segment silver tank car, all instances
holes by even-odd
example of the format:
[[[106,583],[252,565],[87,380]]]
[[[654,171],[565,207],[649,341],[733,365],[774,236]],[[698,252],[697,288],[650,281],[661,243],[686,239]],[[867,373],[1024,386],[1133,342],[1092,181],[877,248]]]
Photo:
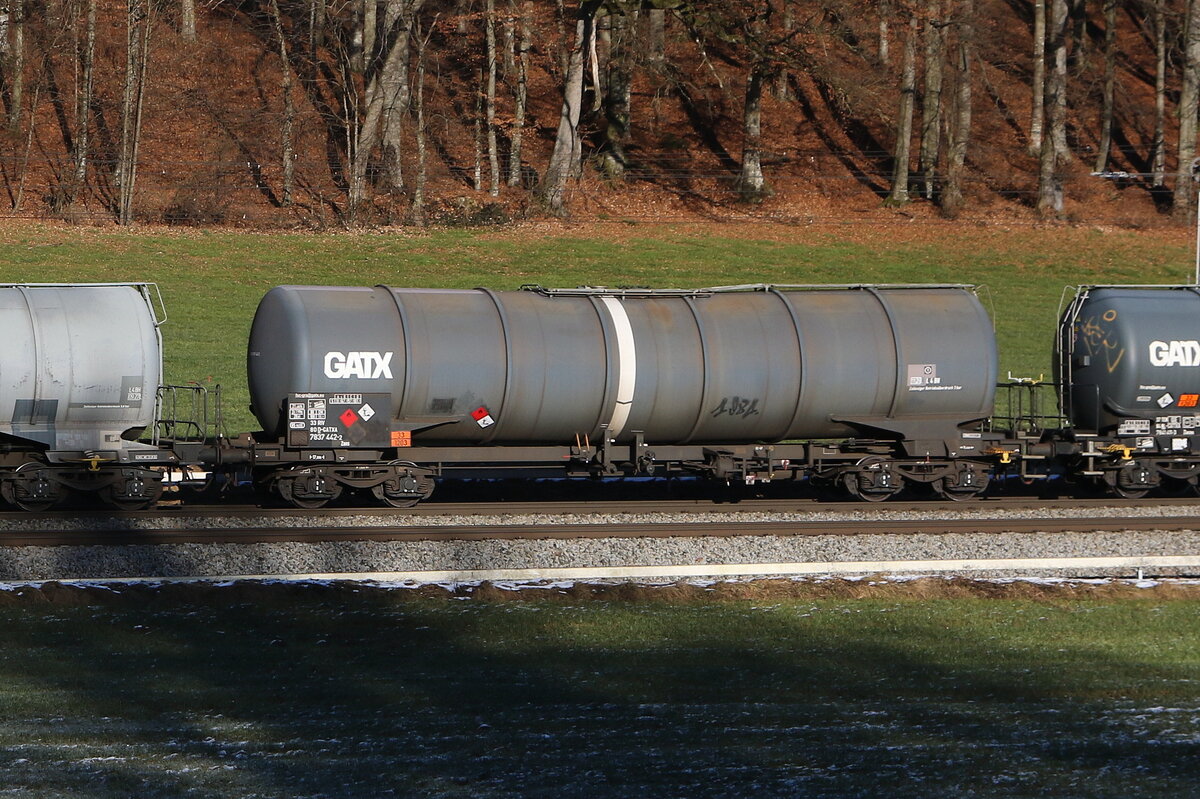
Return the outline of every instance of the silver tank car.
[[[1082,286],[1061,317],[1055,363],[1062,390],[1061,405],[1075,429],[1115,435],[1177,437],[1200,436],[1200,295],[1196,286]]]
[[[262,299],[253,323],[247,358],[252,410],[268,434],[296,430],[321,437],[325,446],[357,446],[390,434],[391,445],[563,444],[584,439],[665,444],[747,442],[852,436],[869,430],[903,438],[933,436],[991,413],[998,359],[992,323],[973,291],[963,286],[890,286],[792,287],[755,285],[684,291],[528,288],[518,292],[300,286],[277,286]]]
[[[35,449],[92,451],[124,449],[154,422],[155,396],[161,373],[161,343],[149,284],[9,284],[0,286],[0,340],[5,344],[0,359],[0,439],[6,439],[10,449]]]

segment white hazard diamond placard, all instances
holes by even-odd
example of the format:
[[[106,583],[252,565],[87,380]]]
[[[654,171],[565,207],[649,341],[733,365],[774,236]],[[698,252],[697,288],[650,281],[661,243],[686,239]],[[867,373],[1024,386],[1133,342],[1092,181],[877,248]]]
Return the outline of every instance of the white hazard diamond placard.
[[[359,416],[361,417],[363,421],[369,421],[375,414],[375,412],[369,404],[364,404],[358,411]]]

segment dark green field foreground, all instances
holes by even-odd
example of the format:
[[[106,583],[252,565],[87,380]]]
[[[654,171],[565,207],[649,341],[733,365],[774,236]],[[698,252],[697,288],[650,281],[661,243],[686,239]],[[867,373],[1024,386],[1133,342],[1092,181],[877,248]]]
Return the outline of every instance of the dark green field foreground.
[[[174,797],[477,796],[489,797],[808,796],[1196,797],[1200,766],[1200,603],[1195,592],[1128,591],[1123,597],[1065,592],[1033,598],[928,598],[770,595],[713,600],[723,589],[696,589],[669,602],[648,588],[605,600],[541,591],[548,598],[519,601],[419,596],[420,591],[317,586],[133,587],[103,599],[101,589],[25,589],[0,595],[0,796]]]

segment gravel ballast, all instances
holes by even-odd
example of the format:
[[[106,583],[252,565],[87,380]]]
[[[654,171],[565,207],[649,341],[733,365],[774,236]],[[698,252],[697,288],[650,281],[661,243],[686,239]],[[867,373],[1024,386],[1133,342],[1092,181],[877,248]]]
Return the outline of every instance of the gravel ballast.
[[[450,580],[444,573],[568,569],[620,570],[625,567],[679,567],[698,577],[706,566],[748,565],[740,574],[753,576],[753,565],[806,564],[808,573],[820,573],[821,564],[842,564],[841,573],[853,573],[852,564],[864,563],[863,574],[880,572],[871,565],[886,562],[890,573],[913,571],[895,562],[970,561],[971,576],[1138,576],[1136,559],[1172,557],[1187,559],[1187,564],[1144,568],[1146,576],[1184,576],[1200,574],[1200,507],[1169,505],[1134,509],[1123,507],[1028,511],[975,508],[925,515],[929,520],[952,518],[1094,518],[1104,516],[1173,517],[1196,515],[1196,530],[1106,532],[898,534],[882,532],[860,535],[765,535],[640,538],[538,539],[535,531],[579,524],[631,523],[700,524],[713,520],[712,514],[577,516],[412,517],[368,514],[336,517],[315,515],[271,516],[270,527],[389,527],[455,525],[528,525],[534,537],[516,540],[280,542],[236,544],[186,543],[109,546],[42,546],[0,547],[0,581],[143,579],[220,579],[237,576],[290,577],[401,574],[400,580],[422,582],[419,572],[442,573],[436,581]],[[53,522],[53,529],[232,529],[269,523],[263,519],[222,519],[170,516],[147,519],[108,519],[98,516]],[[868,522],[878,530],[878,520],[921,520],[922,513],[857,507],[843,511],[777,514],[739,513],[739,521]],[[1108,569],[1071,560],[1082,558],[1123,558],[1131,561]],[[7,522],[9,530],[47,529],[46,523],[30,519]],[[988,569],[988,561],[1043,560],[1042,562]],[[464,580],[481,578],[464,574]]]

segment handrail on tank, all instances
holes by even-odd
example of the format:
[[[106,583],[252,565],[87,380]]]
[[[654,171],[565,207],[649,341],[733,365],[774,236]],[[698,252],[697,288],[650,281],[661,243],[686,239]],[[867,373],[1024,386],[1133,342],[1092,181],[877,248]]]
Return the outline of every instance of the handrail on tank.
[[[782,290],[822,291],[827,290],[899,290],[954,289],[977,291],[984,287],[973,284],[880,284],[858,283],[836,284],[787,284],[756,283],[689,289],[655,289],[647,287],[618,287],[614,288],[585,286],[568,289],[547,288],[537,284],[524,284],[520,290],[534,292],[548,297],[565,296],[662,297],[707,297],[716,294],[744,292],[764,292]]]
[[[1060,408],[1058,401],[1061,386],[1057,383],[1045,381],[1042,377],[1036,378],[1014,377],[1010,371],[1007,382],[996,383],[995,408],[986,425],[987,430],[1029,435],[1037,435],[1047,430],[1064,428],[1067,424],[1067,420]],[[1046,396],[1054,397],[1054,410],[1047,409]]]
[[[546,288],[537,284],[526,284],[521,286],[521,290],[536,293],[546,297],[567,296],[578,297],[585,296],[638,297],[668,296],[675,297],[705,297],[710,296],[715,292],[710,289],[654,289],[647,287],[620,287],[614,288],[583,286],[571,289],[558,289]]]
[[[1114,289],[1157,290],[1179,290],[1200,293],[1200,287],[1193,284],[1081,284],[1074,286],[1069,285],[1064,286],[1060,299],[1058,313],[1060,317],[1072,302],[1084,298],[1093,290]]]
[[[210,388],[192,380],[186,385],[165,384],[157,386],[156,395],[155,423],[150,442],[157,445],[164,440],[183,442],[203,442],[211,437],[227,438],[223,415],[222,390],[220,383],[213,386],[211,393],[213,400],[210,404]],[[180,415],[180,407],[186,403],[185,415]],[[180,394],[186,398],[181,402]]]
[[[163,298],[158,284],[153,282],[99,282],[77,283],[43,283],[27,282],[25,283],[0,283],[0,288],[64,288],[87,287],[129,287],[137,289],[143,294],[150,309],[156,327],[160,326],[167,321],[167,315]],[[153,301],[157,297],[157,308]]]

